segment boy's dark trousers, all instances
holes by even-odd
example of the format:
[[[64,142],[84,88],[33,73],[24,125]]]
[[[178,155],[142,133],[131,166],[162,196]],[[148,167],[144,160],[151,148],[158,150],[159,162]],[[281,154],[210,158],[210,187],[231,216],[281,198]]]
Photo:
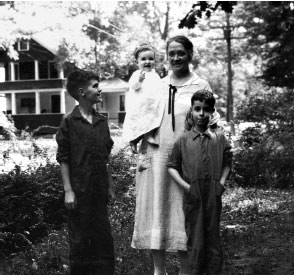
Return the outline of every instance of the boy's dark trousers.
[[[86,207],[70,210],[68,218],[68,226],[70,250],[70,263],[71,275],[114,275],[114,248],[112,235],[107,213],[107,208],[106,203],[100,203],[93,208]]]
[[[223,256],[220,237],[220,218],[222,205],[221,196],[224,191],[224,187],[220,184],[218,180],[213,180],[208,178],[195,180],[191,185],[191,191],[185,196],[184,203],[185,222],[186,232],[188,237],[187,248],[190,265],[190,275],[199,275],[203,274],[210,275],[216,275],[221,274],[223,260]]]

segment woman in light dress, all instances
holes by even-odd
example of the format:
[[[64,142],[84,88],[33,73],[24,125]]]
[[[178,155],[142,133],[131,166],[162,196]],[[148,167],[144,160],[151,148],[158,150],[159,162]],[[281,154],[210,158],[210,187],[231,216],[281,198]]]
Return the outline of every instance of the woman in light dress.
[[[182,207],[183,197],[183,191],[173,182],[168,173],[166,165],[168,158],[170,152],[176,139],[185,131],[185,120],[190,107],[190,100],[193,93],[199,90],[211,90],[209,84],[191,71],[189,65],[192,59],[193,53],[193,45],[187,37],[183,36],[175,36],[167,42],[166,50],[171,71],[171,73],[163,79],[163,86],[162,91],[165,103],[164,113],[158,133],[159,144],[155,145],[148,142],[147,138],[143,138],[139,151],[146,153],[144,170],[137,170],[136,177],[136,205],[135,222],[132,243],[132,247],[138,249],[146,249],[151,250],[154,264],[154,275],[162,275],[166,274],[165,267],[165,252],[178,252],[180,264],[180,275],[188,275],[189,269],[186,250],[186,246],[187,238],[185,230],[185,226],[184,215]]]

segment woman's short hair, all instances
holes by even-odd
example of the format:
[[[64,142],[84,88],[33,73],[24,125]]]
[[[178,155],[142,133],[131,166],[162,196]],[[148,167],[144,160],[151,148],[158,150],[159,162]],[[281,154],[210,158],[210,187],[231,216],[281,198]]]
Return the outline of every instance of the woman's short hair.
[[[166,53],[168,53],[168,50],[169,46],[172,42],[176,42],[182,44],[185,49],[189,52],[190,61],[192,60],[193,54],[193,48],[194,50],[193,44],[186,36],[182,35],[178,35],[171,38],[167,41],[166,48]]]
[[[155,57],[155,50],[150,44],[146,43],[143,43],[141,44],[136,48],[134,52],[134,56],[137,61],[139,54],[139,53],[147,51],[152,51],[154,54],[154,59]]]

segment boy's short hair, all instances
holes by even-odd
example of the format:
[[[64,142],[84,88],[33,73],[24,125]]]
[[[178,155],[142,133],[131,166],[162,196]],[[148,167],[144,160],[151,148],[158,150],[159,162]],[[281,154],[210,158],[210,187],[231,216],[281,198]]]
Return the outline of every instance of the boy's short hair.
[[[86,84],[91,80],[95,80],[100,81],[99,78],[98,74],[93,72],[94,71],[79,70],[75,70],[71,72],[70,72],[68,76],[67,77],[66,88],[68,92],[74,99],[78,100],[79,98],[79,88],[83,87]]]
[[[134,56],[137,61],[139,54],[139,53],[147,51],[152,51],[154,54],[154,59],[156,54],[155,51],[155,50],[150,44],[146,43],[143,43],[141,44],[136,48],[134,52]]]
[[[191,100],[191,106],[193,106],[193,102],[196,101],[204,102],[210,107],[213,109],[214,109],[215,105],[215,101],[216,101],[214,96],[213,93],[207,90],[199,90],[192,95]]]

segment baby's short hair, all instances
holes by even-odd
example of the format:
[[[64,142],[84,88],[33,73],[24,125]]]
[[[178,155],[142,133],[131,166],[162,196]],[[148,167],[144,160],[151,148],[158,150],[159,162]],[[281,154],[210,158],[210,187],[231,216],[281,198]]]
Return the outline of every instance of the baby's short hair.
[[[192,95],[191,100],[191,106],[193,105],[194,101],[197,101],[204,102],[209,105],[213,110],[215,106],[215,101],[216,101],[214,96],[213,93],[207,90],[199,90]]]
[[[143,43],[141,44],[136,48],[134,52],[134,56],[137,61],[139,54],[139,53],[147,51],[152,51],[154,54],[154,59],[155,57],[155,50],[150,44],[146,43]]]
[[[95,74],[93,71],[80,70],[79,68],[79,70],[75,70],[69,73],[69,74],[67,77],[66,88],[68,92],[74,99],[78,100],[79,98],[79,88],[83,87],[88,82],[91,80],[95,80],[99,81],[99,77],[96,72]]]

